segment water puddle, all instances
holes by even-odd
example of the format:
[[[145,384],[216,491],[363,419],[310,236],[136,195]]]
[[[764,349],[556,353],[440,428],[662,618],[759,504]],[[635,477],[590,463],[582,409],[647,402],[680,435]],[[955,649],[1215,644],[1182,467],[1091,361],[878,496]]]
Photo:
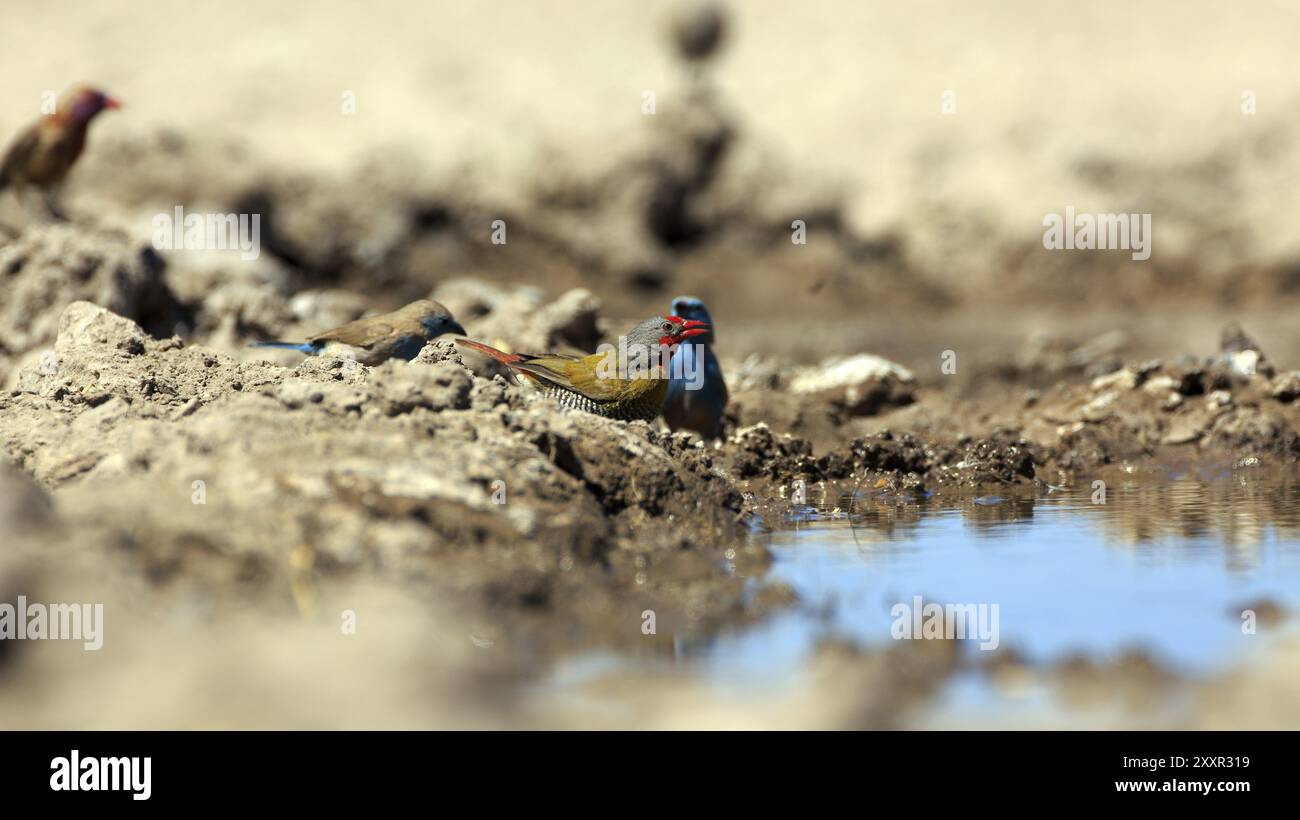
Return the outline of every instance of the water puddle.
[[[760,536],[777,558],[766,579],[794,587],[804,605],[745,634],[716,644],[707,661],[718,675],[742,677],[759,669],[768,678],[776,671],[796,667],[811,645],[826,636],[844,636],[868,646],[890,642],[900,603],[914,610],[918,595],[923,603],[998,606],[996,646],[1013,649],[1030,663],[1056,662],[1077,654],[1101,657],[1138,649],[1179,672],[1192,675],[1216,671],[1250,649],[1252,635],[1242,635],[1241,608],[1265,600],[1293,609],[1300,600],[1300,484],[1292,474],[1243,470],[1197,474],[1180,471],[1108,476],[1104,496],[1092,484],[1016,495],[935,494],[927,497],[856,492],[798,516],[786,527]]]
[[[1101,664],[1135,656],[1182,680],[1205,680],[1247,660],[1269,641],[1270,609],[1295,612],[1300,603],[1300,477],[1295,472],[1242,468],[1116,470],[1104,475],[1104,498],[1092,482],[1064,488],[1009,488],[999,494],[941,491],[931,494],[901,494],[867,490],[836,491],[751,535],[772,550],[776,562],[758,584],[784,583],[796,591],[800,603],[750,628],[679,648],[673,669],[726,696],[799,691],[810,659],[827,641],[846,641],[867,651],[896,647],[904,618],[917,625],[917,604],[962,605],[983,613],[991,634],[967,637],[961,650],[970,660],[926,707],[918,725],[960,726],[970,714],[1019,716],[1031,725],[1078,725],[1042,687],[1022,692],[1009,702],[981,669],[982,644],[1010,654],[1025,667],[1042,670],[1082,660]],[[562,675],[571,681],[607,671],[618,663],[607,657],[570,665]],[[1242,609],[1256,611],[1257,634],[1243,632]],[[1106,716],[1091,715],[1085,725],[1106,725]]]

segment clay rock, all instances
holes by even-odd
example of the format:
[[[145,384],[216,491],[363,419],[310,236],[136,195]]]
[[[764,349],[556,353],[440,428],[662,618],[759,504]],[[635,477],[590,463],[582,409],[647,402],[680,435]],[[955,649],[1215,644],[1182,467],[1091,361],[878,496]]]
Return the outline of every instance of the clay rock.
[[[600,318],[601,303],[589,290],[576,288],[566,292],[553,302],[542,309],[536,317],[535,323],[540,331],[547,335],[547,345],[566,344],[586,350],[594,350],[601,341]]]
[[[95,304],[78,300],[67,306],[60,316],[55,350],[56,354],[69,354],[88,347],[112,347],[133,355],[142,353],[150,339],[139,325],[127,318]]]
[[[778,435],[765,423],[760,423],[737,430],[727,439],[726,448],[728,467],[738,479],[748,479],[760,477],[778,478],[813,472],[812,447],[807,441],[787,434]]]
[[[417,364],[431,365],[443,362],[449,362],[463,366],[463,361],[460,354],[460,350],[451,338],[444,336],[426,344],[413,362]]]
[[[1300,371],[1288,371],[1275,377],[1270,386],[1270,395],[1279,401],[1285,403],[1289,403],[1300,397]]]
[[[256,283],[233,281],[216,288],[208,294],[196,316],[196,332],[210,336],[209,343],[236,346],[242,341],[273,336],[286,326],[289,314],[285,299],[276,291]]]
[[[64,308],[76,301],[88,301],[167,334],[176,318],[176,303],[163,278],[164,263],[150,245],[130,240],[124,233],[109,231],[89,231],[66,224],[30,227],[14,241],[0,248],[0,348],[15,357],[49,344],[56,338]],[[0,382],[15,363],[0,356]]]
[[[412,233],[411,205],[405,196],[391,188],[391,181],[358,172],[348,184],[296,175],[275,176],[263,181],[234,204],[234,211],[260,214],[263,250],[289,262],[312,280],[336,281],[346,277],[360,277],[383,282]]]
[[[408,363],[391,360],[372,370],[372,384],[382,397],[383,411],[388,417],[408,413],[417,408],[439,411],[449,409],[462,410],[469,407],[473,378],[467,369],[452,362],[444,361],[429,365]]]
[[[592,352],[605,336],[605,326],[600,318],[601,303],[590,291],[580,288],[569,290],[548,305],[539,289],[526,286],[495,286],[477,280],[455,279],[442,284],[431,297],[447,306],[470,332],[472,338],[503,349],[520,352]]]
[[[221,396],[281,380],[288,371],[260,361],[243,364],[210,350],[184,345],[179,338],[153,339],[135,322],[88,302],[74,302],[62,313],[55,347],[15,372],[14,386],[17,393],[35,395],[68,408],[132,407],[132,411],[156,414],[189,413]]]
[[[911,404],[915,398],[915,378],[911,372],[902,366],[872,354],[859,354],[851,356],[830,358],[815,366],[799,369],[790,381],[789,390],[796,395],[815,397],[828,401],[852,416],[872,415],[884,409]]]

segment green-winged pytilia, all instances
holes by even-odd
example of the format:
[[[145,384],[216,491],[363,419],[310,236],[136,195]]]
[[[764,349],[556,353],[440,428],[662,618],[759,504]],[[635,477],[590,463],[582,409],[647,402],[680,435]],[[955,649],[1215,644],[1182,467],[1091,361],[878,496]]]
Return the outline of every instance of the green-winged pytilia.
[[[617,346],[587,356],[510,354],[471,340],[457,339],[458,344],[482,353],[507,366],[565,407],[625,421],[655,419],[662,411],[669,384],[668,364],[672,349],[688,338],[708,332],[706,323],[667,315],[643,321],[622,338]]]

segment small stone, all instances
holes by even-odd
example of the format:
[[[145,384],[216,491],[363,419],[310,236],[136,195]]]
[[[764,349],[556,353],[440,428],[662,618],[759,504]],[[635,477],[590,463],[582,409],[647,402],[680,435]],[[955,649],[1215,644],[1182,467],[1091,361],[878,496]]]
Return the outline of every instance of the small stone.
[[[1278,375],[1272,382],[1270,386],[1270,395],[1275,399],[1284,403],[1290,403],[1300,396],[1300,371],[1290,371]]]
[[[1161,444],[1172,445],[1186,444],[1194,442],[1201,438],[1210,421],[1210,417],[1202,412],[1199,411],[1176,416],[1171,422],[1167,432],[1161,440]]]
[[[1119,393],[1112,390],[1098,396],[1083,407],[1082,412],[1083,417],[1089,421],[1099,421],[1107,417],[1112,413],[1110,407],[1119,397]]]
[[[843,408],[850,415],[859,416],[871,415],[885,408],[904,406],[914,401],[915,376],[907,369],[883,358],[869,354],[858,354],[851,356],[830,358],[815,366],[800,369],[791,380],[789,390],[796,395],[818,395]]]
[[[1132,370],[1126,368],[1092,379],[1090,387],[1095,392],[1114,389],[1127,390],[1135,388],[1138,383],[1138,375]]]
[[[1149,379],[1142,385],[1142,389],[1154,396],[1161,396],[1166,395],[1171,392],[1177,392],[1180,385],[1180,381],[1169,376],[1162,374]]]

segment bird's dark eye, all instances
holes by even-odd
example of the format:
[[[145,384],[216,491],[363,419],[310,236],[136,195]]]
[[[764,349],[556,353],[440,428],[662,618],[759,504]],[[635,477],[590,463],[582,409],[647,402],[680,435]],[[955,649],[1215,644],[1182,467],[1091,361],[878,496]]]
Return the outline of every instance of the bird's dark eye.
[[[671,323],[665,322],[661,328],[666,332],[670,332],[673,330],[673,326]]]

